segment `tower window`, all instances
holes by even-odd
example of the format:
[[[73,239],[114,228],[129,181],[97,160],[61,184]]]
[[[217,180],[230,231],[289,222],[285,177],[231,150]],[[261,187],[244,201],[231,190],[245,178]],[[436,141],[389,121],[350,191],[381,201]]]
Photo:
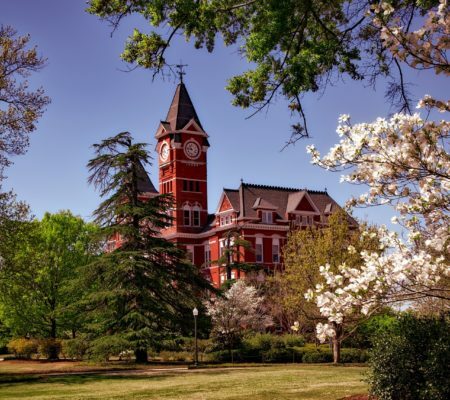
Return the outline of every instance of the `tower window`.
[[[193,226],[200,226],[200,210],[198,208],[194,208],[192,215],[193,219]]]
[[[186,226],[190,226],[191,224],[191,210],[188,208],[184,208],[183,211],[183,224]]]
[[[200,192],[200,183],[199,181],[187,180],[183,180],[183,191],[196,192]]]

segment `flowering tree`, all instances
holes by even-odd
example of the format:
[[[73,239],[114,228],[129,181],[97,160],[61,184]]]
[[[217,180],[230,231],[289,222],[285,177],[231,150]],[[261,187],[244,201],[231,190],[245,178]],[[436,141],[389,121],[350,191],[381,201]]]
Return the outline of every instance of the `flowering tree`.
[[[264,299],[253,286],[248,286],[243,280],[239,280],[225,293],[223,297],[218,297],[212,300],[206,305],[208,314],[211,316],[213,327],[213,335],[225,344],[231,353],[233,345],[239,338],[246,329],[250,329],[259,331],[263,330],[272,324],[272,320],[267,314],[263,305]]]
[[[308,292],[307,296],[316,300],[322,314],[331,324],[318,324],[317,329],[318,337],[335,336],[332,324],[339,323],[356,308],[366,315],[380,305],[397,302],[414,301],[428,297],[441,299],[449,307],[450,293],[448,281],[450,277],[449,259],[450,241],[450,185],[449,122],[444,120],[437,122],[422,117],[417,113],[412,115],[396,114],[389,119],[378,118],[375,122],[352,125],[348,115],[341,116],[337,132],[342,138],[323,158],[314,146],[307,147],[313,163],[329,170],[348,172],[340,179],[353,184],[363,184],[369,187],[368,192],[347,202],[349,206],[371,206],[390,203],[398,215],[392,218],[392,222],[402,224],[408,234],[406,240],[382,226],[377,233],[382,253],[365,250],[360,253],[363,261],[359,268],[349,268],[344,264],[339,267],[339,273],[332,272],[326,265],[321,268],[321,273],[326,282],[325,286]],[[450,74],[449,63],[445,53],[450,47],[449,35],[450,15],[446,1],[441,0],[438,10],[429,12],[423,27],[414,32],[408,32],[393,21],[386,25],[383,16],[390,13],[390,9],[385,1],[374,11],[380,16],[374,19],[381,27],[381,33],[387,46],[397,60],[419,69],[433,68],[436,73]],[[426,108],[429,114],[433,109],[443,113],[450,111],[450,103],[433,99],[426,95],[419,103],[418,108]]]

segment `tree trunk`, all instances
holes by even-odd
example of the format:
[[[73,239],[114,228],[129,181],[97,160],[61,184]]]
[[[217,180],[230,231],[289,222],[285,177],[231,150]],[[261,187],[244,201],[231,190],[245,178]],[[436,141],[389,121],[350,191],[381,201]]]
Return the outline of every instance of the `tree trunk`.
[[[343,328],[342,330],[342,324],[338,324],[334,322],[333,321],[333,326],[336,334],[335,335],[332,339],[333,347],[333,363],[336,364],[340,363],[341,345],[341,340]]]
[[[56,321],[53,317],[51,320],[51,329],[50,336],[52,339],[56,339],[56,335],[57,327]]]
[[[148,361],[148,356],[147,349],[145,348],[139,348],[135,350],[135,355],[136,363],[147,363]]]

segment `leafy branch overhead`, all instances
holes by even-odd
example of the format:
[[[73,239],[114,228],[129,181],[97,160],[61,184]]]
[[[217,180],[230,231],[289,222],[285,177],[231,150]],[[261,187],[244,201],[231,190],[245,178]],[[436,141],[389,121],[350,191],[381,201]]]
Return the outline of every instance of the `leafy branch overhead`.
[[[90,0],[88,11],[109,22],[116,29],[124,17],[133,14],[141,14],[152,27],[149,33],[135,29],[126,44],[122,57],[126,62],[149,69],[156,75],[173,66],[167,52],[175,38],[181,35],[187,40],[193,40],[196,49],[205,48],[209,52],[213,52],[219,36],[227,46],[238,46],[241,54],[250,64],[252,68],[230,79],[227,88],[234,96],[233,104],[245,108],[252,107],[257,112],[268,106],[279,94],[288,100],[290,109],[299,115],[300,121],[293,125],[292,141],[309,135],[301,99],[304,94],[325,89],[329,84],[346,75],[355,80],[363,80],[373,85],[379,76],[388,77],[390,81],[386,94],[394,106],[408,111],[410,101],[407,85],[403,78],[402,65],[416,63],[406,47],[404,60],[399,63],[392,51],[392,45],[382,33],[384,28],[399,25],[404,27],[402,32],[407,36],[416,19],[437,5],[438,1],[425,1],[403,0],[382,2],[381,7],[368,0],[340,1],[317,0],[219,0],[206,1],[192,0]]]
[[[35,90],[30,90],[27,78],[34,72],[41,70],[44,66],[46,60],[37,54],[36,48],[28,48],[30,36],[18,36],[16,30],[10,26],[1,26],[0,27],[0,181],[4,168],[11,164],[10,157],[16,155],[24,154],[29,144],[29,134],[36,129],[36,122],[42,115],[46,107],[50,102],[49,97],[45,96],[43,88],[39,88]]]

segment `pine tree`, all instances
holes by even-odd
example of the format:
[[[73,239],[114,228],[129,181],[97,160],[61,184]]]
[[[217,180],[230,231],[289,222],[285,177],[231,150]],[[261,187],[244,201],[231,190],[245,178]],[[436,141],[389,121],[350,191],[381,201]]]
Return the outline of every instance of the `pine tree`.
[[[149,155],[143,143],[133,144],[131,133],[123,132],[94,146],[97,156],[88,163],[90,173],[89,182],[99,189],[104,200],[94,214],[104,236],[107,240],[119,240],[119,244],[114,250],[104,253],[84,271],[84,281],[89,284],[91,290],[85,300],[91,311],[91,329],[95,330],[97,343],[104,348],[105,341],[134,351],[137,362],[147,362],[147,348],[158,341],[165,334],[180,331],[183,321],[195,306],[199,305],[198,296],[202,290],[210,288],[208,282],[202,278],[198,270],[186,260],[185,254],[173,244],[158,235],[160,229],[166,227],[171,220],[167,213],[172,203],[170,196],[162,195],[144,196],[139,189],[143,181],[148,178],[143,165],[149,164]]]

